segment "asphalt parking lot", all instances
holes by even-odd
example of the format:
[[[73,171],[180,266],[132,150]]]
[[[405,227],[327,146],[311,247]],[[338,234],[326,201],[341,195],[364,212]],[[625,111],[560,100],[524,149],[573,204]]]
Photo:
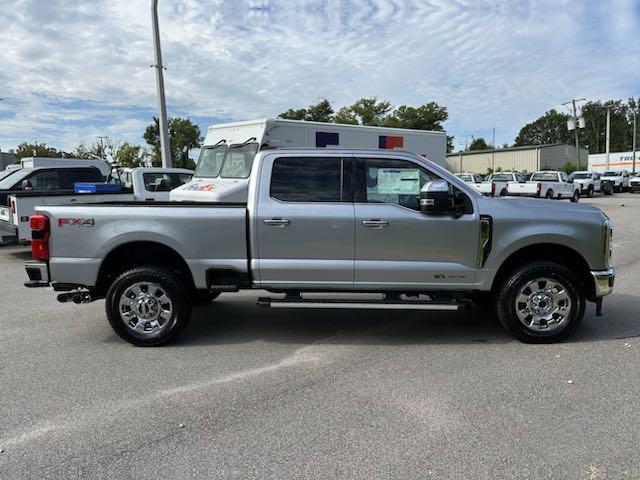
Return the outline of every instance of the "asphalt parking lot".
[[[604,316],[598,319],[591,303],[581,328],[568,342],[552,345],[524,345],[508,337],[485,310],[438,314],[383,312],[269,311],[254,305],[258,294],[223,295],[212,305],[196,309],[191,323],[176,343],[162,348],[140,349],[119,340],[106,323],[103,301],[87,305],[58,304],[52,291],[24,289],[23,261],[31,256],[28,247],[0,247],[0,479],[231,478],[346,478],[523,479],[527,478],[606,479],[640,478],[640,296],[637,289],[640,279],[640,195],[624,194],[581,201],[599,205],[614,220],[614,263],[617,268],[616,292],[604,302]]]

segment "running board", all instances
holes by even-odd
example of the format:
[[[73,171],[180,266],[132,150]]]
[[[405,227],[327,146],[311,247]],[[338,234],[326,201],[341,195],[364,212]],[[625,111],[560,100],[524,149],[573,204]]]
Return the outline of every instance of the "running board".
[[[257,302],[259,306],[270,308],[309,309],[366,309],[389,310],[417,310],[440,311],[457,311],[469,308],[470,302],[466,301],[454,302],[431,302],[409,301],[387,301],[381,300],[365,301],[343,300],[301,299],[292,300],[286,299],[276,299],[265,297],[260,297]]]

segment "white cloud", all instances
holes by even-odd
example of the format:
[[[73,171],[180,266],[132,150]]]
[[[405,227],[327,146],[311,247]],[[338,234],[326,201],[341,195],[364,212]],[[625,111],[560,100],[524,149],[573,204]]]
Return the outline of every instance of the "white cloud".
[[[299,0],[162,0],[160,13],[169,113],[211,118],[241,119],[274,115],[292,106],[303,106],[324,95],[340,106],[363,96],[376,95],[396,103],[418,104],[434,99],[449,108],[449,133],[488,135],[493,126],[498,127],[497,142],[511,142],[521,125],[572,97],[621,98],[637,94],[640,51],[637,4],[632,0],[614,0],[610,2],[471,0]],[[155,107],[149,0],[108,0],[86,2],[55,0],[20,0],[0,10],[0,23],[8,25],[0,54],[0,96],[9,100],[0,103],[0,146],[4,151],[22,140],[40,139],[68,149],[98,133],[140,142],[142,131]]]

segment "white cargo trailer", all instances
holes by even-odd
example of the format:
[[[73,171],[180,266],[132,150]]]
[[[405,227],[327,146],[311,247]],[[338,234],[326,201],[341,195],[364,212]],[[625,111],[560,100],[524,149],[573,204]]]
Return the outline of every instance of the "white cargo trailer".
[[[82,159],[78,158],[67,158],[45,157],[26,157],[21,160],[22,168],[58,167],[94,167],[99,169],[105,178],[108,176],[111,170],[111,165],[105,160]]]
[[[172,191],[170,200],[183,201],[217,201],[240,202],[247,201],[248,179],[255,154],[260,150],[285,147],[330,149],[335,148],[377,148],[387,150],[402,150],[419,154],[444,167],[446,160],[447,136],[445,132],[415,130],[277,119],[263,119],[251,121],[221,124],[209,127],[192,181]]]

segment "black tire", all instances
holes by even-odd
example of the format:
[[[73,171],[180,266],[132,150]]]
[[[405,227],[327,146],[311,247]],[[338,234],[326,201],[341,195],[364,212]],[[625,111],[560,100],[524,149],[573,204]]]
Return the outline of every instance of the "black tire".
[[[568,269],[554,262],[540,261],[534,261],[518,268],[505,278],[503,284],[499,286],[496,307],[498,318],[505,330],[517,339],[526,343],[552,343],[562,341],[571,335],[581,323],[584,315],[585,305],[585,297],[579,281],[575,274]],[[564,316],[565,320],[557,328],[546,331],[528,327],[520,320],[516,311],[516,300],[519,294],[529,283],[540,284],[535,282],[536,279],[547,279],[559,282],[571,302],[569,312]]]
[[[191,315],[191,305],[189,292],[182,287],[178,275],[165,268],[154,266],[145,266],[132,269],[122,274],[112,283],[107,292],[105,306],[108,320],[115,333],[127,342],[137,346],[159,346],[168,342],[177,336],[186,327]],[[170,312],[164,319],[161,315],[157,319],[159,326],[154,333],[152,324],[157,320],[145,321],[135,315],[142,315],[127,305],[119,306],[122,299],[126,304],[125,295],[132,303],[135,297],[130,297],[136,287],[141,291],[140,295],[145,294],[151,298],[150,302],[155,302],[152,306],[146,305],[146,314],[152,313],[155,305],[155,311]],[[131,312],[133,317],[127,324],[121,313],[121,308]],[[142,327],[136,330],[132,327],[134,323]],[[161,303],[163,299],[168,299],[166,304]]]
[[[579,190],[575,190],[573,195],[570,200],[573,203],[578,203],[580,199],[580,192]]]
[[[192,304],[197,306],[206,305],[214,301],[220,296],[221,292],[209,291],[198,290],[194,292],[192,299]]]
[[[588,187],[587,192],[587,196],[588,198],[592,198],[594,195],[594,189],[592,185]]]
[[[545,198],[548,199],[553,199],[553,190],[548,190],[545,195]]]
[[[506,189],[502,189],[500,193],[500,197],[503,197],[507,196],[507,191]]]

